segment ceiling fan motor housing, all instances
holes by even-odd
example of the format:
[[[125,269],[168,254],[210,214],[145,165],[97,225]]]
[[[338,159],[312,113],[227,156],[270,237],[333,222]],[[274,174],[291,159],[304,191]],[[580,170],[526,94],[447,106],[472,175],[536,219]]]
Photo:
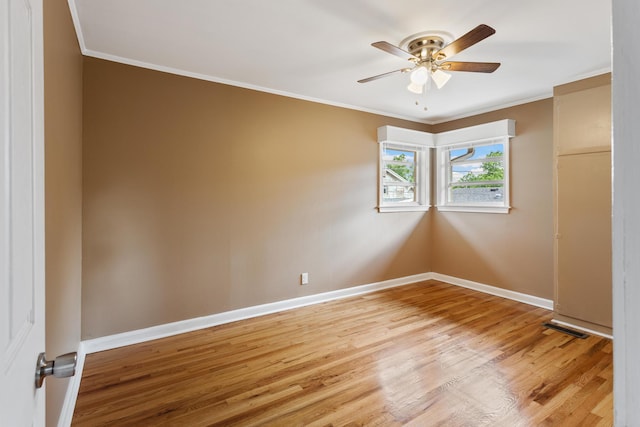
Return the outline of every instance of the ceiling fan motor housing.
[[[432,57],[433,53],[441,49],[444,45],[444,39],[438,36],[432,35],[417,38],[410,41],[407,45],[407,51],[423,61],[427,60]],[[444,55],[442,58],[434,58],[432,59],[440,60],[444,59]]]

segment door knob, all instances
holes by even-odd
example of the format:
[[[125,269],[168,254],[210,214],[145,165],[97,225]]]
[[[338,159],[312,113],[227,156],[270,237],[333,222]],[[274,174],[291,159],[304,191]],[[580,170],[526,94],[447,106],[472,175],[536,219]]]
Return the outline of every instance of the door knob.
[[[37,362],[35,380],[36,388],[40,388],[44,381],[45,377],[52,375],[55,377],[61,378],[74,376],[77,362],[77,353],[73,352],[61,355],[52,360],[46,360],[46,356],[44,352],[39,354]]]

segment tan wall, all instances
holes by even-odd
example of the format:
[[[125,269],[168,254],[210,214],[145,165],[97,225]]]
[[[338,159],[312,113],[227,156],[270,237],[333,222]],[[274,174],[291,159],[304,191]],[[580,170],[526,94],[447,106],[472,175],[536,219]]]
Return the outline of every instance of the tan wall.
[[[84,64],[83,242],[82,337],[91,338],[234,309],[430,271],[430,213],[377,213],[377,154],[376,129],[383,124],[428,130],[424,125],[97,60],[86,57]],[[310,285],[299,286],[299,275],[304,271],[310,274]]]
[[[567,155],[611,150],[611,73],[608,73],[559,86],[554,88],[554,128],[555,154],[560,155]]]
[[[44,2],[45,127],[45,180],[46,274],[46,353],[50,357],[78,349],[81,326],[81,191],[82,179],[81,159],[82,139],[82,60],[66,0],[48,0]],[[56,426],[69,380],[65,379],[47,380],[47,425]]]
[[[539,101],[433,126],[433,132],[440,132],[508,118],[516,120],[516,137],[511,139],[511,204],[513,208],[509,214],[496,214],[445,212],[432,212],[432,232],[431,265],[433,271],[506,289],[549,299],[553,299],[553,232],[552,183],[553,99]]]

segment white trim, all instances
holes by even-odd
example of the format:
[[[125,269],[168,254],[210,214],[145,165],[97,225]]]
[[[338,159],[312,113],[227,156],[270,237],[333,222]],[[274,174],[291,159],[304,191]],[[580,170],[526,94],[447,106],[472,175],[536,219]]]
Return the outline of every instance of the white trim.
[[[364,294],[380,290],[432,279],[432,273],[424,273],[363,285],[312,295],[264,304],[182,321],[175,322],[127,332],[83,341],[85,350],[87,354],[139,343],[201,329],[273,313],[325,302]]]
[[[469,205],[465,206],[445,205],[438,205],[436,207],[438,211],[447,212],[462,212],[485,213],[493,213],[508,214],[511,207],[509,206],[473,206]]]
[[[553,301],[551,300],[534,296],[493,286],[438,273],[432,273],[432,279],[467,288],[481,292],[501,297],[531,305],[549,310],[553,310]]]
[[[548,99],[553,97],[553,89],[548,89],[536,94],[526,97],[515,99],[508,99],[500,101],[498,103],[470,109],[464,112],[454,115],[441,118],[436,117],[433,119],[424,120],[423,123],[430,125],[436,125],[454,121],[504,109],[515,107],[543,100]],[[598,76],[612,71],[612,67],[605,67],[588,73],[576,75],[553,84],[552,87],[577,81],[587,78]]]
[[[191,319],[113,335],[82,341],[79,346],[76,373],[69,384],[58,423],[58,427],[70,427],[82,377],[86,354],[98,352],[157,339],[254,317],[334,300],[360,295],[413,283],[430,280],[435,280],[531,305],[553,311],[553,301],[534,296],[433,272],[428,272],[359,286],[245,308],[198,318]]]
[[[86,45],[84,38],[76,4],[75,0],[69,0],[67,1],[70,12],[78,41],[79,47],[82,54],[86,54],[87,50]]]
[[[516,136],[515,128],[516,124],[515,119],[505,119],[438,133],[433,133],[391,126],[382,126],[377,129],[377,135],[378,143],[388,142],[391,143],[402,143],[430,147],[451,146],[470,143],[475,144],[482,143],[496,139],[510,138]]]
[[[76,24],[77,13],[73,7],[72,14],[82,53],[85,56],[157,71],[237,87],[308,101],[331,106],[369,113],[391,118],[395,118],[428,125],[436,125],[503,109],[551,98],[553,95],[552,91],[544,91],[537,96],[529,97],[504,103],[499,103],[459,115],[438,120],[420,119],[412,116],[408,116],[387,111],[379,110],[338,102],[293,93],[251,84],[179,69],[136,60],[92,50],[86,48],[78,20]],[[69,0],[70,4],[75,2]]]
[[[510,210],[510,138],[510,133],[515,131],[515,120],[509,119],[486,124],[486,129],[479,129],[482,139],[477,141],[471,140],[462,140],[457,137],[461,135],[466,138],[472,136],[474,132],[465,132],[471,128],[465,128],[463,133],[453,137],[450,141],[459,141],[444,145],[440,145],[436,148],[437,180],[436,193],[437,207],[439,211],[474,212],[508,214]],[[467,147],[475,147],[500,143],[503,147],[502,165],[504,170],[503,195],[501,203],[488,203],[483,205],[470,203],[466,205],[448,203],[451,171],[452,166],[449,156],[449,150],[462,146]],[[487,137],[487,132],[507,132],[508,135]]]
[[[515,120],[511,119],[505,119],[496,121],[449,131],[436,134],[435,143],[436,147],[445,146],[450,146],[472,142],[475,144],[486,141],[508,137],[508,138],[515,137]]]
[[[516,123],[514,119],[504,119],[496,121],[434,134],[432,133],[390,126],[382,126],[377,129],[377,137],[379,145],[379,169],[378,208],[379,212],[407,211],[418,210],[424,211],[429,209],[422,209],[396,208],[394,204],[383,204],[384,177],[383,162],[383,153],[385,145],[402,144],[435,148],[437,157],[435,174],[437,186],[435,198],[438,202],[437,206],[439,211],[451,211],[508,214],[510,210],[510,139],[516,135],[515,129]],[[485,145],[498,142],[504,145],[503,165],[505,174],[503,203],[499,206],[495,205],[476,206],[472,205],[458,206],[448,204],[445,197],[448,192],[448,176],[447,169],[450,164],[445,156],[447,150],[452,147]],[[428,174],[424,177],[428,186],[424,186],[424,190],[431,189],[431,181],[434,173],[428,165]],[[433,199],[429,191],[425,194],[419,194],[425,198],[419,201],[420,206],[427,205],[426,201]],[[422,178],[416,181],[416,190],[421,188]],[[431,166],[431,150],[426,150],[428,156],[427,160]]]
[[[70,379],[63,403],[57,426],[60,427],[70,427],[71,425],[82,377],[86,354],[84,342],[80,342],[77,353],[77,361],[75,373]]]
[[[414,130],[391,126],[380,126],[377,130],[378,143],[388,142],[393,143],[400,143],[423,146],[432,147],[435,145],[435,134],[423,131]]]
[[[426,212],[430,210],[431,205],[415,205],[403,206],[386,205],[377,207],[380,213],[401,212]]]
[[[640,418],[640,323],[640,255],[640,197],[636,186],[640,178],[638,142],[640,138],[640,102],[640,86],[637,81],[640,70],[640,58],[637,54],[640,44],[640,29],[636,23],[640,4],[635,1],[612,1],[613,41],[612,117],[613,139],[612,151],[613,157],[613,215],[612,266],[613,288],[613,333],[614,337],[613,362],[614,425],[619,426],[638,426]]]
[[[392,141],[391,140],[379,141],[379,158],[378,206],[379,213],[402,212],[413,211],[424,212],[429,210],[431,197],[431,149],[423,147],[424,145],[406,140]],[[404,150],[412,150],[408,147],[415,147],[415,163],[416,171],[415,194],[415,202],[410,203],[404,202],[384,202],[384,189],[385,185],[393,185],[384,182],[385,170],[384,152],[386,148]],[[399,128],[392,128],[402,131],[411,132],[415,134],[424,134],[424,132],[412,131]],[[390,127],[386,126],[378,128],[378,134],[380,139],[381,129]]]
[[[459,116],[437,120],[420,119],[415,117],[398,114],[388,111],[379,110],[307,96],[294,93],[227,79],[155,64],[92,50],[86,48],[80,28],[79,19],[76,24],[77,13],[73,7],[72,14],[82,53],[85,56],[167,73],[237,87],[313,102],[321,104],[394,118],[430,125],[435,125],[459,119],[514,106],[521,105],[540,100],[550,98],[554,95],[548,91],[537,96],[503,104],[498,104]]]
[[[512,100],[504,100],[500,103],[493,105],[489,105],[466,111],[459,114],[444,118],[436,118],[434,121],[425,122],[430,125],[435,125],[454,121],[479,115],[486,113],[492,113],[500,110],[523,105],[551,98],[553,98],[553,90],[551,88],[534,95]],[[577,80],[571,80],[566,83],[572,82]],[[557,86],[555,83],[552,87]]]
[[[590,71],[591,72],[577,74],[560,81],[553,85],[553,87],[560,86],[566,84],[575,82],[589,78],[599,76],[608,73],[612,72],[612,66],[607,66],[609,67],[604,67],[599,69]]]
[[[538,297],[438,273],[429,272],[414,275],[312,295],[249,307],[192,319],[185,320],[83,341],[81,347],[83,355],[112,349],[224,324],[241,320],[334,300],[346,298],[413,283],[430,280],[435,280],[524,303],[553,311],[553,301]]]
[[[82,50],[83,55],[90,57],[152,70],[216,83],[258,91],[262,92],[310,102],[374,114],[387,117],[410,121],[416,123],[428,123],[413,117],[397,114],[391,112],[372,109],[339,102],[332,101],[261,86],[247,83],[203,74],[150,63],[131,59],[91,50],[86,48]]]
[[[551,322],[558,325],[567,327],[581,331],[586,332],[590,334],[599,336],[613,340],[613,336],[612,335],[601,332],[581,326],[576,325],[568,322],[552,319]]]

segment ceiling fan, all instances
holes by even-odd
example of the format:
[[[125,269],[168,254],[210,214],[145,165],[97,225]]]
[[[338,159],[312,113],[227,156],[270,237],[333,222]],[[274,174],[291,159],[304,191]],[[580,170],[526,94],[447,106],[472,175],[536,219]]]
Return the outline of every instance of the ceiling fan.
[[[431,79],[440,90],[452,76],[444,71],[457,71],[491,73],[499,67],[501,63],[479,62],[466,62],[448,61],[449,58],[481,41],[495,33],[493,28],[485,24],[481,24],[462,36],[450,43],[445,45],[444,38],[434,34],[422,34],[409,37],[401,44],[406,50],[385,41],[374,42],[372,46],[394,55],[412,62],[413,66],[385,73],[359,80],[358,83],[365,83],[398,73],[405,73],[410,72],[410,78],[411,82],[407,88],[412,92],[419,94],[423,93],[425,86],[429,87]]]

